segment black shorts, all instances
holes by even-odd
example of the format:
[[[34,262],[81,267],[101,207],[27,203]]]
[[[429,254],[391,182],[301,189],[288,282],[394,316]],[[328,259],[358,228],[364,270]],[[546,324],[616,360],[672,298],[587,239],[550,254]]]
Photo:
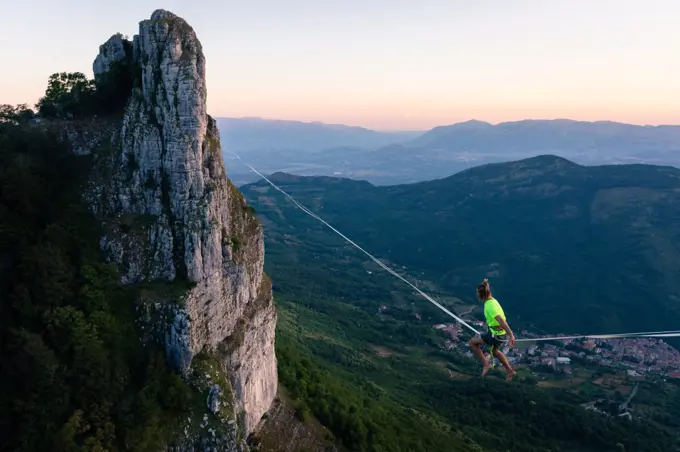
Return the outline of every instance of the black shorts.
[[[495,347],[499,349],[503,347],[507,342],[507,334],[499,335],[494,335],[489,331],[488,331],[481,335],[481,337],[485,344],[491,347]]]

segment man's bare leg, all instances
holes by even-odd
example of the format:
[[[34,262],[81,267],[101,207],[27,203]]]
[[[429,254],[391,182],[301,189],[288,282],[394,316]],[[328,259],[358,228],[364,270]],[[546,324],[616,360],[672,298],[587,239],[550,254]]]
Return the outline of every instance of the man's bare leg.
[[[500,350],[496,349],[494,349],[494,356],[501,361],[501,362],[505,369],[507,374],[506,379],[508,381],[509,381],[516,375],[516,371],[513,370],[508,361],[506,357]]]
[[[482,352],[481,345],[485,342],[479,337],[473,337],[469,342],[470,347],[473,353],[477,356],[478,360],[483,364],[483,370],[481,375],[482,377],[487,374],[491,367],[488,362],[484,355],[483,350]]]

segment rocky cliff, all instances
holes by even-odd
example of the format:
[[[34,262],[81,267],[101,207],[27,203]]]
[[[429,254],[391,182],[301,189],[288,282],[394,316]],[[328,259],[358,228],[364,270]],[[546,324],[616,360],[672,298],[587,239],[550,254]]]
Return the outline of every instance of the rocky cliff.
[[[240,422],[243,435],[251,432],[272,403],[278,388],[274,340],[276,317],[270,282],[263,272],[264,254],[263,231],[243,196],[227,179],[216,124],[206,112],[205,58],[194,30],[182,19],[167,11],[158,10],[139,24],[139,32],[131,42],[117,34],[102,45],[93,65],[96,80],[107,76],[116,65],[134,69],[136,82],[122,117],[96,118],[85,126],[69,126],[65,131],[77,152],[92,154],[96,162],[87,194],[88,203],[104,225],[105,232],[100,243],[108,258],[118,266],[125,283],[141,286],[139,312],[145,339],[163,343],[169,359],[180,373],[189,378],[196,374],[195,356],[207,356],[216,374],[227,374],[221,388],[216,382],[219,378],[200,372],[213,414],[226,404]],[[232,399],[217,400],[216,394],[234,394]]]

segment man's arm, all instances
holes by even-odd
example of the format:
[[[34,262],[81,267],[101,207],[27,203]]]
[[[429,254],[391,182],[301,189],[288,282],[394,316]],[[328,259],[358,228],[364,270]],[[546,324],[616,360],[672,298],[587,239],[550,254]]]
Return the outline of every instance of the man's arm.
[[[495,318],[499,323],[502,328],[509,334],[509,345],[512,346],[514,345],[515,338],[513,333],[505,319],[503,319],[501,315],[497,315]]]

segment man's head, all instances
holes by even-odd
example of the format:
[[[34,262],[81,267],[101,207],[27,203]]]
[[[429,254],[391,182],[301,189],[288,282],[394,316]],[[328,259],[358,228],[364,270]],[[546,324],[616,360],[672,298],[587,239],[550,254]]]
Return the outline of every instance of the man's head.
[[[477,297],[478,297],[480,301],[484,301],[488,299],[492,296],[488,281],[488,279],[484,279],[482,283],[477,286]]]

